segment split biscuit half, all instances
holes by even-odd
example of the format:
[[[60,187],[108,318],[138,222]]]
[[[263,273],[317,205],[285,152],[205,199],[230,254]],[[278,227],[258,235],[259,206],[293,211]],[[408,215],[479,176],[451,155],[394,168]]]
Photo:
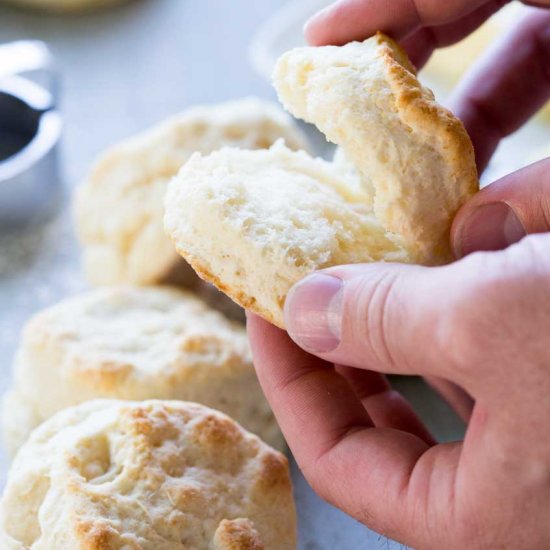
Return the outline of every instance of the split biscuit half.
[[[304,152],[293,152],[280,143],[265,151],[246,151],[230,147],[206,156],[193,155],[170,184],[166,199],[165,229],[179,252],[204,279],[211,282],[239,304],[284,329],[283,308],[288,290],[310,272],[336,265],[386,261],[436,265],[451,262],[450,229],[455,213],[479,188],[473,146],[461,122],[435,101],[432,93],[421,85],[405,53],[389,37],[379,34],[361,43],[356,42],[340,47],[298,48],[282,56],[276,67],[273,81],[283,104],[292,114],[314,124],[341,149],[333,163],[313,158]]]

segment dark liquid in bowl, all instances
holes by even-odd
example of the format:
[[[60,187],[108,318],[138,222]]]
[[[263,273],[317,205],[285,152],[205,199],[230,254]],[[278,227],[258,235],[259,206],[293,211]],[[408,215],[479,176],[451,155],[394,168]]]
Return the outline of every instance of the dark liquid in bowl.
[[[35,110],[31,107],[23,100],[11,94],[0,91],[0,162],[5,161],[22,150],[33,139],[37,132],[41,113]]]
[[[23,149],[29,142],[32,136],[19,135],[12,133],[0,128],[0,162],[5,160],[11,157]]]

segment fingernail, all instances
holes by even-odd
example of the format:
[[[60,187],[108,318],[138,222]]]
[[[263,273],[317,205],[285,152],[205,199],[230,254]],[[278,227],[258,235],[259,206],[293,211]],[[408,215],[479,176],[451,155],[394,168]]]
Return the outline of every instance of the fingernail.
[[[477,208],[464,220],[455,243],[455,253],[458,258],[477,251],[492,251],[501,250],[521,240],[527,233],[519,218],[510,206],[503,202],[497,202],[484,205]]]
[[[299,345],[308,351],[315,353],[324,353],[334,350],[340,344],[343,295],[343,282],[338,278],[322,273],[316,273],[309,276],[293,287],[287,297],[285,305],[285,324],[291,338]]]

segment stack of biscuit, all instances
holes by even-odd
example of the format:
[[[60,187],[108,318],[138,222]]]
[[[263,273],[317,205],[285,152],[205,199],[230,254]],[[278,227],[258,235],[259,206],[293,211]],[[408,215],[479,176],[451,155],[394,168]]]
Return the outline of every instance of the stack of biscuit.
[[[77,231],[82,245],[84,273],[95,289],[65,300],[31,317],[24,329],[13,367],[13,384],[2,400],[1,424],[6,452],[14,459],[0,508],[0,548],[51,550],[95,548],[291,549],[295,547],[296,522],[288,464],[281,452],[285,443],[256,377],[244,328],[242,310],[210,285],[202,282],[178,255],[163,230],[163,196],[169,181],[194,152],[208,153],[222,147],[265,148],[282,139],[292,149],[308,148],[303,134],[280,108],[269,102],[248,98],[216,105],[193,107],[138,136],[118,144],[102,155],[76,193],[74,208]]]
[[[340,150],[333,162],[311,157],[301,134],[278,108],[255,100],[192,109],[148,133],[121,144],[102,157],[78,192],[75,211],[88,279],[101,288],[67,300],[35,316],[26,326],[15,362],[13,387],[4,398],[2,420],[5,442],[15,457],[0,508],[1,548],[43,550],[98,548],[179,549],[290,549],[296,546],[296,522],[288,464],[278,451],[284,443],[255,376],[243,327],[205,304],[205,298],[231,317],[236,317],[233,301],[284,328],[283,305],[290,286],[312,271],[344,263],[395,261],[435,265],[451,261],[449,233],[453,215],[479,187],[472,145],[461,123],[421,86],[405,53],[389,38],[380,34],[366,41],[341,47],[301,48],[284,55],[275,70],[275,84],[281,100],[292,114],[316,125]],[[186,289],[162,287],[168,281]],[[226,297],[206,283],[213,283]]]

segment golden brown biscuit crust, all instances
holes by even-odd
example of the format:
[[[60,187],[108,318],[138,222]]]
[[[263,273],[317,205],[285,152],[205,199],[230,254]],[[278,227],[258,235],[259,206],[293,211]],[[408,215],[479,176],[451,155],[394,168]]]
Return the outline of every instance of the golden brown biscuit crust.
[[[115,287],[95,290],[66,300],[35,315],[26,326],[14,366],[14,387],[4,400],[1,420],[5,441],[12,455],[35,427],[61,409],[90,399],[107,398],[135,400],[153,398],[191,400],[222,410],[277,448],[283,448],[282,438],[256,378],[244,329],[211,310],[192,294],[168,287]]]
[[[374,213],[382,225],[405,249],[413,262],[425,265],[443,264],[452,260],[449,234],[453,217],[462,204],[479,189],[473,146],[461,122],[449,111],[436,102],[432,92],[421,85],[416,76],[416,71],[401,48],[389,37],[380,33],[364,42],[353,42],[340,47],[299,48],[282,55],[274,72],[274,84],[285,107],[296,116],[316,125],[332,141],[342,148],[347,158],[354,163],[372,200]]]
[[[387,64],[390,85],[403,121],[412,128],[422,128],[424,133],[434,137],[441,142],[441,148],[446,154],[445,158],[451,174],[451,182],[466,182],[467,190],[464,194],[464,201],[479,190],[479,182],[472,142],[462,122],[447,109],[436,102],[433,95],[427,95],[416,78],[416,69],[409,60],[407,54],[398,44],[379,32],[376,37],[383,49],[383,54]],[[448,263],[454,259],[450,244],[450,225],[449,230],[438,245],[434,247],[433,256],[438,259],[431,263]]]
[[[216,550],[266,550],[257,532],[249,520],[239,518],[234,520],[223,520],[215,533],[214,544]]]
[[[293,550],[295,546],[295,514],[288,463],[285,457],[245,431],[227,416],[197,404],[172,401],[123,402],[119,401],[92,401],[57,414],[36,430],[17,456],[0,507],[0,545],[10,543],[14,548],[25,547],[31,550],[49,550],[60,548],[99,550],[113,550],[124,547],[148,550],[159,548],[214,548],[218,550]]]

